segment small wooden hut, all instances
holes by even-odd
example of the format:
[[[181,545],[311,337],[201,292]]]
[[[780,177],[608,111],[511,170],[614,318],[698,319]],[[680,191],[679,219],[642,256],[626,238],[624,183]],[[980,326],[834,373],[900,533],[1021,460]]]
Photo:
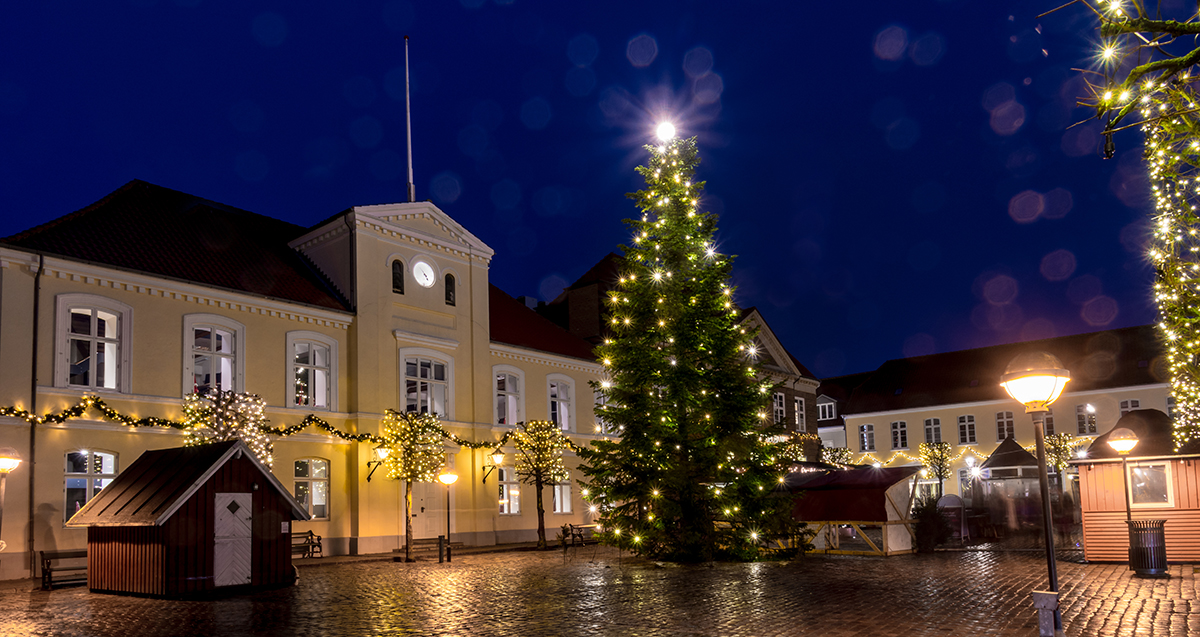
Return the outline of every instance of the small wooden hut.
[[[291,563],[290,521],[309,519],[306,512],[242,441],[232,441],[200,446],[146,451],[68,521],[68,527],[88,527],[88,584],[91,591],[169,597],[208,592],[220,587],[269,587],[292,584],[296,575]]]
[[[910,513],[914,491],[911,478],[919,471],[919,467],[876,468],[868,467],[859,469],[788,474],[784,486],[796,494],[793,517],[808,524],[816,534],[813,540],[815,551],[832,554],[887,556],[914,552],[915,538]]]
[[[1005,438],[981,465],[982,503],[972,503],[987,509],[989,529],[993,531],[1007,527],[1014,532],[1020,530],[1035,531],[1041,526],[1041,501],[1037,459],[1012,438]]]
[[[1134,410],[1116,422],[1115,428],[1128,428],[1138,435],[1139,441],[1128,457],[1128,480],[1133,520],[1158,519],[1165,520],[1164,535],[1167,560],[1175,562],[1200,562],[1200,453],[1174,453],[1171,419],[1160,410]],[[1111,431],[1098,437],[1087,450],[1087,457],[1072,462],[1079,470],[1080,505],[1082,513],[1084,556],[1087,561],[1125,562],[1128,558],[1129,538],[1126,523],[1126,501],[1121,458],[1107,443]]]

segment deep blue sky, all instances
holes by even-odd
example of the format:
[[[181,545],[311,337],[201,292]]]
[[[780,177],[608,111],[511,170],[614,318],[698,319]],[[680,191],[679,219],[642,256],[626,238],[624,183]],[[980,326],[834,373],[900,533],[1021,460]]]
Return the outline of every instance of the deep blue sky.
[[[721,213],[719,246],[734,255],[739,303],[758,306],[786,347],[821,377],[870,369],[891,358],[1151,322],[1151,271],[1143,258],[1149,208],[1136,131],[1119,136],[1116,159],[1099,159],[1096,121],[1066,130],[1089,114],[1073,105],[1083,85],[1071,68],[1086,65],[1095,35],[1088,15],[1074,7],[1039,21],[1035,16],[1059,1],[977,2],[970,0],[841,3],[470,0],[311,3],[136,0],[124,2],[9,2],[0,11],[0,237],[84,207],[134,177],[307,226],[353,205],[404,201],[403,34],[411,36],[416,197],[432,200],[497,251],[490,278],[506,292],[549,299],[627,237],[621,220],[636,213],[624,194],[641,186],[635,171],[656,121],[669,115],[685,135],[698,135],[709,210]]]

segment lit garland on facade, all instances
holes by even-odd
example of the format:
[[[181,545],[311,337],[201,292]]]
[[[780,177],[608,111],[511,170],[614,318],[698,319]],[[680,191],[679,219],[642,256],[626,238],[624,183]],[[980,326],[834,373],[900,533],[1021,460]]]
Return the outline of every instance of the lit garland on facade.
[[[242,440],[262,463],[269,467],[273,466],[273,446],[265,431],[267,420],[264,413],[264,403],[260,397],[254,394],[212,389],[203,395],[196,393],[186,396],[183,404],[184,418],[182,423],[185,434],[184,446],[193,446],[233,440]]]
[[[738,326],[739,313],[729,281],[731,258],[718,251],[714,240],[716,217],[698,210],[704,184],[693,180],[699,160],[694,139],[672,139],[648,148],[650,163],[637,168],[647,187],[630,195],[642,212],[641,218],[627,221],[633,246],[623,246],[625,268],[607,300],[609,337],[596,350],[607,380],[594,386],[602,397],[596,417],[621,432],[620,439],[595,441],[583,455],[584,486],[604,542],[656,558],[690,561],[727,557],[750,559],[759,556],[759,537],[793,535],[799,530],[790,517],[791,497],[779,492],[781,443],[770,443],[765,410],[771,386],[758,379],[753,334]]]
[[[1174,441],[1176,450],[1200,440],[1200,242],[1197,206],[1200,202],[1200,123],[1196,83],[1191,67],[1200,61],[1200,48],[1195,47],[1200,28],[1194,6],[1185,15],[1169,16],[1180,8],[1163,5],[1152,13],[1157,19],[1150,19],[1143,4],[1114,2],[1087,4],[1098,19],[1101,40],[1097,60],[1103,82],[1089,80],[1093,94],[1085,105],[1095,108],[1098,118],[1106,120],[1104,156],[1115,154],[1114,133],[1139,126],[1144,135],[1144,149],[1155,208],[1153,234],[1148,255],[1155,269],[1154,295],[1158,308],[1158,327],[1164,342],[1175,404]],[[1139,121],[1122,125],[1128,115],[1134,115]]]

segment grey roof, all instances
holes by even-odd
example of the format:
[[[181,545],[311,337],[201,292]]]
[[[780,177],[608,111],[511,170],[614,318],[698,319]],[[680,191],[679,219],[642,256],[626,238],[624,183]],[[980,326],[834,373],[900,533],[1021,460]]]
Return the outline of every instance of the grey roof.
[[[241,452],[263,473],[267,480],[292,506],[295,519],[308,520],[308,514],[274,476],[239,439],[206,445],[146,451],[93,498],[66,523],[70,527],[105,526],[161,526],[224,464]]]

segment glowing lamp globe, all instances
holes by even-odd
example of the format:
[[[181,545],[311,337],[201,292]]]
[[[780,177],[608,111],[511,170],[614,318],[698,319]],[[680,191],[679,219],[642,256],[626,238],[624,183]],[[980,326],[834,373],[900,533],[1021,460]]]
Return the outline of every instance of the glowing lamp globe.
[[[457,474],[449,473],[446,473],[439,475],[438,479],[442,483],[448,486],[456,482],[458,478]]]
[[[675,127],[669,122],[663,122],[658,125],[656,129],[656,136],[663,141],[668,141],[675,137],[676,131]]]
[[[22,461],[18,452],[13,447],[0,447],[0,473],[6,474],[17,468]]]
[[[1119,454],[1122,455],[1128,454],[1137,445],[1139,440],[1137,435],[1129,429],[1122,427],[1111,432],[1107,440],[1107,444]]]
[[[490,457],[494,466],[500,466],[504,464],[505,458],[505,454],[502,452],[497,452],[490,455]]]
[[[384,444],[380,444],[374,448],[373,452],[375,456],[377,461],[382,461],[386,460],[390,453],[390,448]]]
[[[1001,384],[1012,398],[1025,405],[1027,413],[1047,411],[1049,406],[1060,396],[1070,378],[1069,374],[1057,357],[1045,352],[1030,352],[1018,356],[1011,361],[1003,375]]]

